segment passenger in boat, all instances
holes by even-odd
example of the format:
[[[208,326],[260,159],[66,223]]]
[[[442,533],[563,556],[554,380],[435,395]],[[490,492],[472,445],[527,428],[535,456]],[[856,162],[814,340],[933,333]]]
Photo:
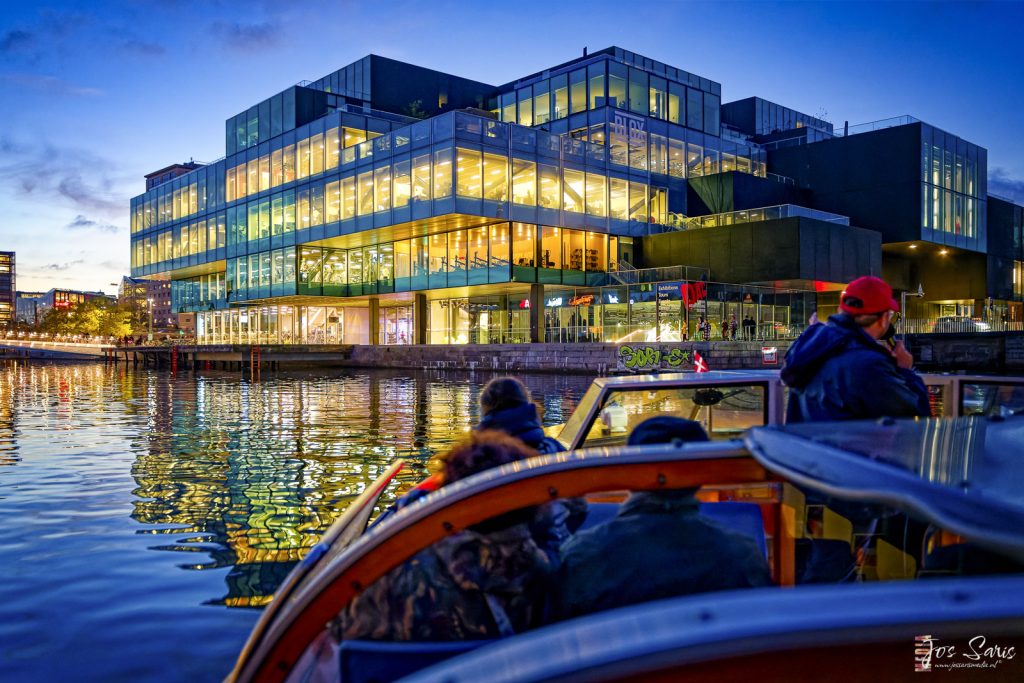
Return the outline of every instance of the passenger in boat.
[[[770,572],[764,555],[752,540],[700,516],[695,488],[631,494],[611,520],[576,534],[564,547],[550,607],[551,618],[558,620],[658,599],[704,592],[771,585]],[[644,421],[633,430],[626,442],[630,445],[705,441],[709,438],[699,423],[671,416],[657,416]]]
[[[809,326],[789,349],[781,376],[790,389],[786,420],[790,422],[872,419],[882,417],[926,417],[930,414],[927,392],[922,380],[913,370],[913,358],[901,342],[896,342],[891,348],[880,343],[890,329],[894,314],[899,311],[899,305],[893,297],[892,288],[880,278],[867,276],[859,278],[850,283],[841,295],[840,312],[830,317],[827,323]]]
[[[484,387],[479,398],[481,421],[474,429],[478,430],[497,429],[521,440],[528,446],[544,455],[566,450],[558,441],[545,435],[539,418],[537,407],[531,400],[530,392],[521,381],[512,377],[501,377],[490,380]]]
[[[340,639],[367,639],[389,641],[442,641],[497,638],[539,625],[543,591],[553,569],[549,559],[533,539],[528,525],[537,511],[531,508],[509,513],[443,539],[418,554],[368,587],[332,622],[332,630]],[[443,459],[443,477],[448,484],[485,470],[536,455],[520,441],[495,430],[476,431],[465,441],[455,446]]]

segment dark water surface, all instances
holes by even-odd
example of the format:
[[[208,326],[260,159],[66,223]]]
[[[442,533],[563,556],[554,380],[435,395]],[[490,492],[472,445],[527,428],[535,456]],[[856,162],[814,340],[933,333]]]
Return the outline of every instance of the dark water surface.
[[[0,367],[0,681],[211,681],[223,679],[264,604],[288,571],[356,495],[398,456],[411,460],[399,486],[421,479],[430,456],[466,432],[477,420],[476,396],[490,375],[401,371],[314,372],[268,376],[256,384],[231,374],[179,375],[99,365]],[[526,376],[525,381],[546,406],[546,424],[564,421],[591,380],[581,376]]]

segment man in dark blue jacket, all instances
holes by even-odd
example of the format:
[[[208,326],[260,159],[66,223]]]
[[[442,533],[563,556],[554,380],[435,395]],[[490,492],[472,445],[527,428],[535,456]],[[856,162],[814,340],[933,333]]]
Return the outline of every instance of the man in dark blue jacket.
[[[809,327],[789,349],[781,376],[790,389],[786,422],[826,421],[891,417],[927,417],[929,413],[928,395],[922,380],[912,369],[913,358],[900,341],[891,349],[879,343],[889,330],[899,306],[893,297],[891,287],[880,278],[867,276],[853,281],[840,296],[840,313],[829,318],[827,324],[816,324]]]
[[[634,492],[620,507],[614,518],[578,533],[563,546],[561,564],[550,601],[551,618],[555,621],[648,601],[705,592],[771,585],[770,571],[764,554],[751,539],[700,515],[696,489]],[[663,415],[644,420],[629,436],[628,445],[655,444],[709,440],[699,423],[672,416]]]

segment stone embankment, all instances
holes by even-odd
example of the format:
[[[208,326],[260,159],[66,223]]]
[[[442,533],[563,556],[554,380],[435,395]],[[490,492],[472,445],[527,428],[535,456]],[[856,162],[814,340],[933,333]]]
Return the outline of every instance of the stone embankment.
[[[623,345],[587,343],[557,344],[386,346],[354,346],[349,358],[340,364],[356,367],[437,368],[518,372],[528,371],[591,374],[608,374],[652,371],[694,371],[694,352],[700,355],[712,370],[777,368],[789,342],[712,342],[689,343],[646,343]]]

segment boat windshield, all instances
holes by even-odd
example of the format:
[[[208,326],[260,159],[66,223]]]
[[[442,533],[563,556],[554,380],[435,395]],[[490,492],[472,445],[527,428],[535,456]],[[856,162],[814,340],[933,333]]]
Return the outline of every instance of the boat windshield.
[[[582,448],[624,445],[629,434],[637,424],[653,416],[668,415],[699,421],[712,439],[725,439],[738,438],[749,428],[767,424],[767,385],[759,383],[749,385],[693,386],[641,389],[634,388],[610,391],[601,411],[595,415],[586,432]]]

